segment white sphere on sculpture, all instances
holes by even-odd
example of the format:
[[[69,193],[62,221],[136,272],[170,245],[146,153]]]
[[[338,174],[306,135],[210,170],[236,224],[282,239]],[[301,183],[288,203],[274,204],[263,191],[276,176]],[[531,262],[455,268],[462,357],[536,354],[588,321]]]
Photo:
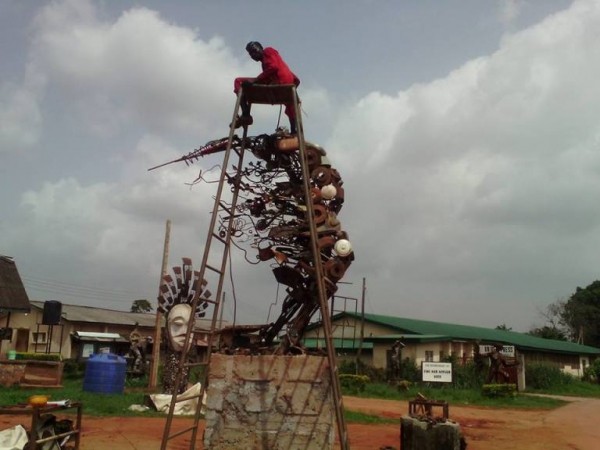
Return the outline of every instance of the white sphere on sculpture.
[[[329,200],[333,199],[336,195],[337,194],[337,190],[334,185],[330,184],[326,185],[321,188],[321,194],[324,199]]]
[[[340,239],[335,243],[334,248],[335,252],[340,256],[344,257],[349,255],[352,251],[352,247],[350,242],[348,240],[344,239]]]

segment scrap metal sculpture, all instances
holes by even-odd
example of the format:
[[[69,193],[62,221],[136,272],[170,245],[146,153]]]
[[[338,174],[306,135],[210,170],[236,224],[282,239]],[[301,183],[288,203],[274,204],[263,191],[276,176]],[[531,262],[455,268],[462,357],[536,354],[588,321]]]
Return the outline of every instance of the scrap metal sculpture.
[[[227,180],[232,190],[239,189],[240,201],[236,209],[233,235],[234,243],[239,249],[249,245],[257,254],[253,263],[263,262],[270,263],[277,282],[286,286],[286,294],[279,317],[266,325],[233,327],[221,333],[221,351],[228,353],[245,352],[265,352],[281,354],[304,352],[300,340],[311,318],[319,310],[318,289],[315,274],[315,264],[321,264],[324,273],[327,299],[337,291],[337,282],[341,280],[354,258],[354,253],[346,232],[342,230],[338,215],[344,203],[343,181],[337,170],[331,166],[325,152],[320,146],[306,142],[306,157],[310,174],[311,198],[306,200],[297,138],[281,132],[239,139],[235,134],[232,141],[234,151],[243,147],[250,150],[256,159],[248,163],[241,172],[241,178],[227,175]],[[192,271],[184,265],[174,280],[169,274],[165,277],[159,302],[160,308],[166,312],[175,302],[174,295],[180,284],[191,283]],[[228,144],[228,138],[208,142],[204,146],[180,158],[155,167],[150,170],[180,161],[189,165],[204,156],[224,150]],[[317,231],[320,260],[314,261],[311,250],[311,236],[306,214],[308,201],[312,202]],[[220,233],[224,238],[227,232],[225,224],[229,217],[219,217]],[[279,344],[273,344],[279,337]]]

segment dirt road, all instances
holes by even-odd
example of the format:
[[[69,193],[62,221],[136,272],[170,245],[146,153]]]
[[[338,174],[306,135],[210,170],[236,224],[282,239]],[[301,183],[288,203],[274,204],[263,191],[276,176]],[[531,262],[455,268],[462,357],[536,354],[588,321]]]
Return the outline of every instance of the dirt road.
[[[569,404],[551,411],[534,411],[450,406],[450,418],[460,424],[467,440],[469,450],[600,450],[600,399],[589,399],[569,398]],[[102,418],[84,417],[81,450],[152,450],[160,448],[165,418]],[[370,425],[348,424],[348,433],[352,450],[377,450],[388,445],[399,450],[399,418],[407,412],[407,402],[349,397],[343,397],[346,409],[364,412],[398,420],[396,424],[382,425]],[[27,424],[27,418],[16,416],[0,416],[0,430],[18,423]],[[169,450],[183,450],[189,448],[189,440],[173,440]],[[176,419],[173,426],[181,428],[190,425],[190,419]],[[201,450],[201,428],[196,449]]]

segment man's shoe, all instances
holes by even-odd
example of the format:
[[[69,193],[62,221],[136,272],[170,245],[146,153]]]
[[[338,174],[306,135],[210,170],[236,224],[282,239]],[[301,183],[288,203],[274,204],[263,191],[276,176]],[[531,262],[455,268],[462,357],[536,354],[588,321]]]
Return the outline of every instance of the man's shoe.
[[[234,128],[238,128],[244,126],[248,126],[252,124],[253,120],[252,116],[248,115],[243,115],[237,117],[234,123]]]

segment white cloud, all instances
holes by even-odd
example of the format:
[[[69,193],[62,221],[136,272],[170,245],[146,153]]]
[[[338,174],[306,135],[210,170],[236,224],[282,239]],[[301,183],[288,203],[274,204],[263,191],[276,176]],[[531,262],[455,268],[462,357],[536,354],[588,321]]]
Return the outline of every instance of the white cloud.
[[[346,203],[339,218],[353,241],[357,258],[346,278],[353,281],[366,276],[374,312],[493,326],[502,323],[524,330],[540,302],[548,303],[595,276],[600,219],[596,205],[600,190],[600,121],[600,90],[597,81],[600,70],[600,5],[582,1],[522,32],[504,36],[497,52],[471,60],[439,80],[414,85],[391,96],[375,90],[356,102],[340,103],[326,90],[301,88],[307,140],[322,139],[331,161],[345,179]],[[155,294],[165,219],[173,219],[171,261],[190,255],[199,262],[215,185],[184,185],[219,161],[218,157],[203,159],[190,169],[178,164],[148,173],[146,168],[181,156],[200,140],[224,136],[234,100],[231,81],[237,74],[258,72],[255,62],[237,62],[222,37],[201,40],[196,32],[168,21],[146,8],[134,8],[109,21],[91,3],[71,1],[46,4],[35,24],[27,77],[38,82],[2,89],[0,113],[11,119],[10,139],[28,146],[40,139],[43,118],[64,115],[85,141],[122,143],[119,148],[108,148],[91,181],[77,173],[52,177],[23,195],[16,215],[1,224],[4,252],[35,256],[56,274],[84,272],[114,286],[147,286],[149,299]],[[241,268],[237,286],[252,313],[268,306],[273,286]],[[273,107],[253,110],[260,128],[261,116],[273,116]]]
[[[22,85],[9,82],[5,82],[0,85],[0,152],[14,152],[30,148],[39,141],[42,118],[39,103],[43,84],[42,80],[30,74]]]
[[[499,16],[500,22],[506,25],[510,25],[518,17],[520,13],[520,9],[519,0],[500,0],[499,5]]]
[[[143,8],[136,8],[125,12],[114,22],[102,21],[89,2],[63,2],[50,4],[37,16],[32,59],[37,70],[47,75],[50,84],[67,97],[63,100],[73,104],[69,113],[86,119],[88,126],[103,134],[123,131],[124,127],[140,125],[153,132],[174,132],[205,131],[215,126],[217,117],[221,122],[232,101],[232,80],[240,68],[221,38],[216,37],[207,42],[200,40],[192,30],[165,22],[156,12]]]
[[[500,49],[491,56],[473,60],[442,79],[414,86],[396,96],[371,94],[343,113],[331,143],[341,174],[347,181],[347,203],[341,218],[355,240],[357,263],[371,274],[380,298],[392,294],[397,286],[401,298],[409,302],[423,301],[461,304],[471,295],[480,299],[495,298],[497,305],[489,305],[489,320],[518,298],[520,283],[501,288],[500,281],[531,273],[539,277],[525,301],[555,301],[553,292],[572,289],[572,278],[591,273],[588,265],[599,242],[600,214],[594,205],[600,195],[598,138],[600,110],[600,90],[595,80],[600,76],[599,3],[581,1],[564,13],[555,15],[527,30],[504,38]],[[400,314],[404,307],[417,311],[416,305],[391,306]],[[453,319],[458,321],[465,311],[457,309]]]

